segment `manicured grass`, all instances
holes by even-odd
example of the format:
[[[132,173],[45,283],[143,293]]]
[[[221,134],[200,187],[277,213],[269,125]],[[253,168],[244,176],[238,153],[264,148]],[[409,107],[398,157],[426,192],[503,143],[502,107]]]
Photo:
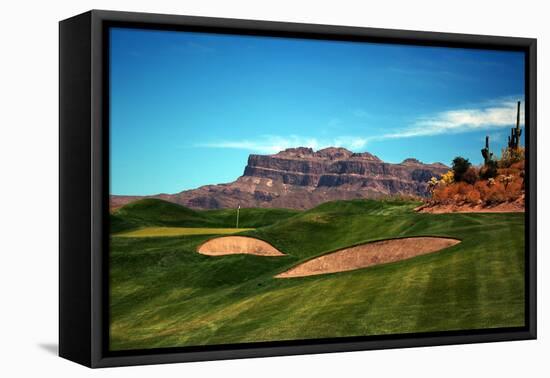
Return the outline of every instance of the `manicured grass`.
[[[207,216],[199,212],[172,203],[157,199],[144,199],[126,205],[116,210],[110,215],[111,223],[111,233],[114,234],[130,230],[133,230],[149,226],[193,227],[215,227],[220,226]]]
[[[116,234],[117,237],[162,237],[164,236],[169,237],[187,235],[202,235],[231,234],[253,230],[252,228],[204,228],[176,227],[147,227],[131,231]]]
[[[255,228],[270,225],[278,222],[283,221],[300,213],[300,211],[288,209],[241,208],[239,212],[239,227],[246,227]],[[236,209],[222,209],[220,210],[210,210],[202,212],[205,215],[213,219],[218,223],[222,224],[227,227],[235,227],[236,223]]]
[[[111,233],[116,234],[147,227],[175,227],[234,228],[236,225],[237,209],[230,209],[199,211],[192,210],[176,204],[157,199],[144,199],[126,205],[116,210],[110,215],[111,223]],[[239,228],[255,228],[274,224],[292,217],[300,213],[296,210],[284,209],[269,209],[241,208],[239,212]]]
[[[212,257],[195,253],[197,246],[213,235],[187,235],[171,237],[127,238],[111,237],[110,265],[111,301],[111,350],[299,339],[523,326],[524,319],[524,213],[490,214],[419,214],[412,211],[417,203],[398,201],[356,201],[329,202],[309,211],[271,219],[271,223],[243,233],[266,240],[287,255],[278,257],[239,255]],[[307,259],[344,247],[370,241],[405,236],[443,236],[461,239],[461,243],[440,252],[394,263],[348,272],[299,278],[277,279],[273,276]],[[206,227],[199,222],[216,223],[216,211],[199,212],[197,227]],[[269,212],[273,209],[255,209]]]

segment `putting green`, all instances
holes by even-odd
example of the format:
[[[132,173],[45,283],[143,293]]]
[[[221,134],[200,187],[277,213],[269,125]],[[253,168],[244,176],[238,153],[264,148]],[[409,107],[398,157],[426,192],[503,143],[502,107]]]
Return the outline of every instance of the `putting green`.
[[[147,227],[136,230],[120,233],[113,236],[120,237],[167,237],[189,235],[204,235],[227,234],[231,234],[253,230],[252,228],[202,228],[180,227]]]

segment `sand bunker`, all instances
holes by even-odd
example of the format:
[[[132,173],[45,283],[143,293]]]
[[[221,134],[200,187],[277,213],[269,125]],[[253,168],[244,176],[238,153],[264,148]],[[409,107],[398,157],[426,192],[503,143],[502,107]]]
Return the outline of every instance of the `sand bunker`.
[[[207,255],[214,256],[237,254],[250,254],[262,256],[284,256],[284,254],[268,243],[259,239],[242,236],[226,236],[209,240],[198,247],[197,252]]]
[[[386,240],[369,243],[336,251],[305,262],[274,277],[279,278],[288,278],[309,276],[354,270],[376,265],[398,261],[425,254],[436,252],[443,249],[460,243],[460,240],[448,238],[432,237],[414,237],[408,238]]]

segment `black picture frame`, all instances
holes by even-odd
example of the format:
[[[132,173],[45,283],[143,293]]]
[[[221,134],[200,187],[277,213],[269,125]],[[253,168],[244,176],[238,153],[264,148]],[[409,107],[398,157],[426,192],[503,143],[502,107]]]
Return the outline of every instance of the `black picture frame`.
[[[59,27],[59,128],[60,179],[59,271],[59,356],[90,367],[100,367],[256,357],[457,344],[532,339],[536,338],[536,64],[536,39],[396,30],[292,23],[93,10],[60,22]],[[525,110],[527,158],[526,181],[526,258],[525,327],[344,338],[159,349],[112,352],[108,352],[108,269],[106,256],[108,252],[109,176],[109,98],[108,45],[107,30],[112,26],[153,29],[198,31],[247,35],[296,37],[313,39],[359,41],[501,50],[523,51],[526,55]]]

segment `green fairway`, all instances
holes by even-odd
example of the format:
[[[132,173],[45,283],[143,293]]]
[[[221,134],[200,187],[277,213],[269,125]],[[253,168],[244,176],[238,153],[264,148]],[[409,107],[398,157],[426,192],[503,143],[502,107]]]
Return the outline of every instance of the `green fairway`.
[[[117,237],[154,237],[171,236],[194,235],[202,235],[231,234],[253,230],[252,228],[206,228],[174,227],[148,227],[116,234]]]
[[[286,255],[275,257],[247,255],[207,256],[196,253],[196,247],[214,235],[185,234],[169,237],[111,237],[110,266],[110,348],[116,350],[367,335],[522,326],[524,321],[524,213],[486,213],[420,214],[412,211],[419,203],[402,201],[353,200],[330,202],[305,212],[277,209],[244,209],[242,227],[255,229],[240,233],[267,241]],[[408,236],[439,236],[460,239],[461,243],[439,252],[393,263],[347,272],[299,278],[278,279],[274,276],[308,259],[342,248],[370,241]],[[224,228],[234,226],[232,210],[194,211],[156,200],[124,207],[112,215],[112,232],[135,232],[144,227],[171,227]]]

